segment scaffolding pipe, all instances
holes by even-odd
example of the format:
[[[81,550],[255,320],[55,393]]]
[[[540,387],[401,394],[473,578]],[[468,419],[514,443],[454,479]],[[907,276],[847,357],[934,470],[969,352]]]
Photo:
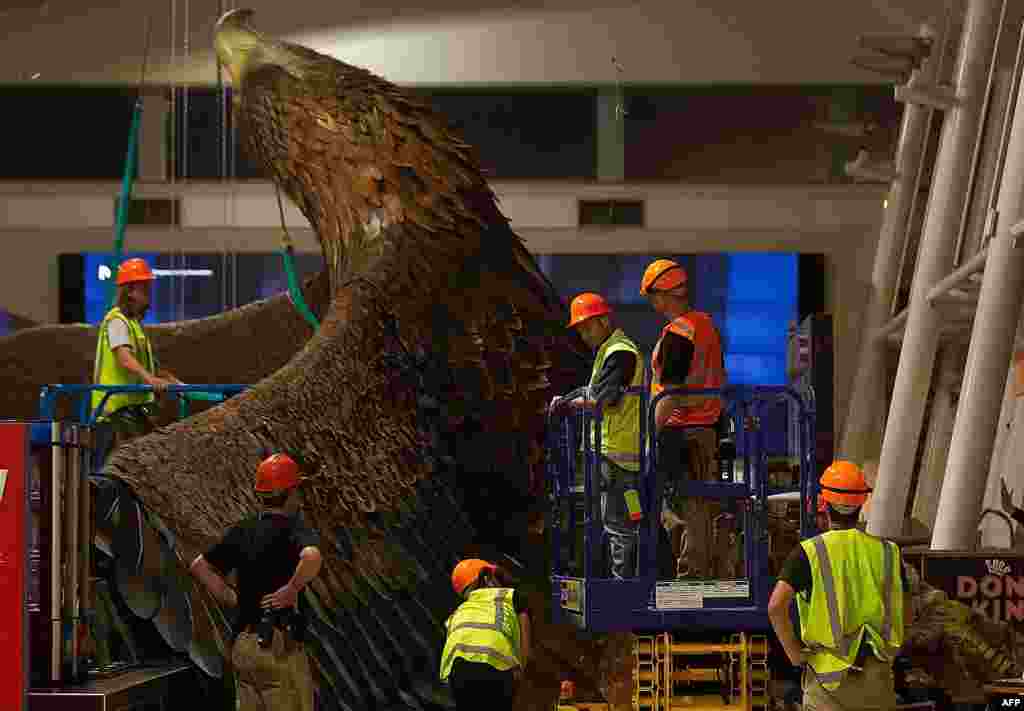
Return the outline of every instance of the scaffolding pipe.
[[[1024,196],[1024,94],[1018,88],[997,207],[998,213],[1012,219],[1003,220],[988,248],[989,256],[982,283],[953,433],[931,547],[937,550],[968,549],[973,548],[986,486],[986,477],[978,476],[980,462],[988,465],[992,457],[998,419],[1008,373],[1007,364],[1011,361],[1024,290],[1024,250],[1015,245],[1014,224],[1021,219]]]
[[[50,562],[49,571],[50,593],[50,622],[51,628],[49,682],[61,682],[62,649],[62,582],[64,578],[62,567],[62,486],[64,479],[64,456],[62,424],[54,421],[51,425],[51,435],[50,516]]]
[[[929,305],[926,298],[933,286],[952,270],[960,213],[970,173],[970,160],[981,121],[983,92],[989,64],[992,60],[1001,3],[996,0],[969,0],[967,7],[954,84],[958,98],[957,104],[946,113],[933,178],[929,209],[919,249],[919,256],[912,288],[906,328],[882,448],[868,526],[868,533],[881,537],[899,535],[903,528],[910,480],[923,421],[944,315]]]
[[[74,425],[68,427],[68,447],[65,451],[65,505],[64,514],[65,564],[67,573],[64,598],[64,626],[69,632],[70,680],[78,680],[78,662],[77,647],[79,618],[79,563],[80,559],[79,544],[79,496],[80,492],[81,464],[79,445],[79,428]]]
[[[854,377],[849,410],[840,448],[843,457],[861,462],[867,457],[871,434],[885,396],[880,386],[887,356],[886,336],[900,326],[890,321],[891,306],[899,275],[900,254],[910,221],[916,182],[924,150],[927,125],[931,109],[911,103],[905,107],[895,161],[896,176],[889,188],[871,279],[871,295],[863,332],[876,337],[862,337],[857,370]],[[941,54],[940,50],[926,61],[920,71],[927,78],[933,76]]]
[[[984,270],[988,254],[988,247],[984,247],[969,260],[940,281],[928,293],[926,301],[930,304],[945,297],[949,291],[958,286],[973,274]]]
[[[892,336],[900,331],[906,323],[908,315],[908,310],[904,309],[880,328],[875,331],[874,338],[878,341]],[[854,459],[848,455],[845,457],[854,461],[861,461],[858,459]]]

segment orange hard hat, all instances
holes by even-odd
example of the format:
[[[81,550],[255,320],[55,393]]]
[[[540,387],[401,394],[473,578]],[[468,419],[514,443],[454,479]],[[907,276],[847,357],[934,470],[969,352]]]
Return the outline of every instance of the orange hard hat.
[[[688,277],[684,268],[673,260],[665,259],[658,259],[651,263],[645,270],[641,283],[640,294],[646,296],[653,292],[668,291],[679,287],[687,283]]]
[[[822,491],[821,498],[830,504],[845,507],[859,507],[863,505],[871,491],[866,482],[862,469],[854,463],[844,460],[836,460],[824,472],[820,479],[820,483]]]
[[[255,480],[254,490],[260,494],[276,494],[285,492],[298,486],[301,480],[299,468],[296,462],[286,454],[276,453],[263,460],[257,469]]]
[[[485,570],[493,571],[497,568],[492,564],[480,559],[466,559],[457,564],[452,573],[452,585],[454,590],[457,594],[461,595],[468,586],[476,582],[481,572]]]
[[[572,301],[570,305],[570,320],[567,327],[573,327],[592,317],[610,314],[612,311],[611,307],[603,297],[595,293],[588,292],[577,295]]]
[[[121,263],[119,267],[116,279],[116,285],[121,286],[129,283],[154,280],[155,276],[149,267],[146,261],[140,258],[132,258]]]

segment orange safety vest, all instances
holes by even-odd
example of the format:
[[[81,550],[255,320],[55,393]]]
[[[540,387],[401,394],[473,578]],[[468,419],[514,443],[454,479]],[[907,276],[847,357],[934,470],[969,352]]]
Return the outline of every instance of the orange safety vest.
[[[722,389],[726,382],[720,337],[709,314],[697,311],[691,311],[672,321],[665,326],[652,354],[652,366],[654,373],[651,386],[652,397],[665,390],[661,383],[663,364],[660,357],[660,347],[665,334],[671,332],[688,339],[694,344],[694,352],[689,371],[683,387],[689,389]],[[716,396],[709,396],[699,405],[679,407],[673,411],[665,427],[676,427],[706,425],[711,427],[719,420],[723,407],[721,399]]]

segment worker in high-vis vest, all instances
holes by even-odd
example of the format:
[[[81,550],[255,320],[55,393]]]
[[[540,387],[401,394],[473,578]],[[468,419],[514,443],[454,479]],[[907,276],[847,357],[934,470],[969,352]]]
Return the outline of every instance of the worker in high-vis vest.
[[[106,314],[99,328],[94,366],[93,383],[100,385],[149,385],[158,393],[173,384],[182,384],[174,375],[166,371],[159,371],[152,345],[142,325],[142,320],[150,305],[151,286],[155,276],[144,259],[134,258],[121,263],[116,277],[117,295],[116,305]],[[103,404],[96,421],[110,423],[119,438],[129,438],[152,430],[150,408],[155,399],[153,392],[111,394],[103,403],[105,391],[93,391],[91,401],[93,412]]]
[[[566,408],[594,410],[601,402],[600,460],[591,488],[594,504],[590,515],[607,534],[609,561],[604,561],[599,535],[592,543],[592,574],[603,576],[610,572],[615,579],[635,577],[638,528],[642,515],[639,493],[640,412],[641,404],[640,394],[624,394],[625,388],[638,388],[643,386],[644,362],[639,347],[612,323],[613,312],[606,300],[598,294],[587,292],[576,296],[571,303],[568,327],[576,330],[582,339],[596,354],[585,395],[572,399],[555,398],[552,403],[555,412]],[[595,437],[590,433],[589,446],[593,450]]]
[[[441,657],[440,679],[449,683],[457,711],[511,711],[519,682],[530,657],[531,637],[530,614],[525,595],[509,585],[507,573],[498,566],[480,559],[468,559],[460,562],[454,569],[451,575],[453,590],[465,599],[445,623],[447,637]]]
[[[819,479],[830,529],[798,545],[784,564],[769,602],[769,619],[790,662],[803,669],[803,708],[808,710],[851,711],[858,709],[893,709],[898,704],[894,688],[893,661],[905,638],[905,629],[911,622],[910,588],[898,545],[861,532],[856,526],[859,514],[870,492],[861,467],[843,459],[832,463]],[[789,612],[792,599],[797,599],[802,642],[797,640]]]
[[[668,320],[652,354],[652,399],[667,388],[692,390],[721,389],[727,383],[720,335],[710,315],[693,309],[690,304],[688,276],[684,268],[673,260],[657,259],[648,266],[642,278],[640,291],[656,311]],[[659,494],[672,490],[674,483],[685,478],[697,482],[717,481],[718,430],[724,402],[717,394],[686,395],[681,393],[661,397],[655,408],[655,426],[657,434],[657,468]],[[659,555],[659,577],[670,575],[689,578],[734,577],[735,570],[726,570],[726,562],[735,558],[724,551],[712,552],[713,522],[721,507],[711,499],[696,499],[673,495],[659,496],[664,521],[681,521],[679,534],[672,537],[672,555],[677,565],[666,570],[664,555]]]

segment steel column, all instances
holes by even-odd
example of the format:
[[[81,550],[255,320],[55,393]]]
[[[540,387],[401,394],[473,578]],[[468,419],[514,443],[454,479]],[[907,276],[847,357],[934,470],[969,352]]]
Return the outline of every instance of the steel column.
[[[926,130],[931,108],[910,103],[904,109],[896,160],[897,175],[890,186],[872,273],[870,304],[864,318],[857,369],[854,377],[848,414],[839,451],[842,457],[857,462],[862,462],[874,453],[870,451],[885,400],[884,375],[888,347],[884,338],[873,337],[890,319],[890,309],[899,274],[900,254],[909,224],[918,170],[923,158]],[[932,81],[943,50],[938,48],[919,70],[925,79]]]
[[[1024,196],[1024,93],[1018,88],[997,208],[1000,218],[995,235],[989,245],[987,263],[983,278],[960,398],[940,500],[932,546],[936,550],[968,549],[973,547],[987,480],[981,472],[988,470],[992,456],[997,424],[1024,291],[1024,245],[1019,246],[1014,233],[1022,229],[1015,225],[1021,219]]]
[[[998,29],[1002,3],[997,0],[969,0],[955,76],[956,100],[953,107],[945,114],[940,145],[933,177],[929,206],[912,287],[906,330],[879,463],[879,473],[868,525],[869,533],[881,536],[898,536],[903,528],[910,476],[913,468],[943,320],[941,311],[928,303],[926,297],[930,290],[952,270],[955,247],[976,138],[981,127],[983,96]]]

